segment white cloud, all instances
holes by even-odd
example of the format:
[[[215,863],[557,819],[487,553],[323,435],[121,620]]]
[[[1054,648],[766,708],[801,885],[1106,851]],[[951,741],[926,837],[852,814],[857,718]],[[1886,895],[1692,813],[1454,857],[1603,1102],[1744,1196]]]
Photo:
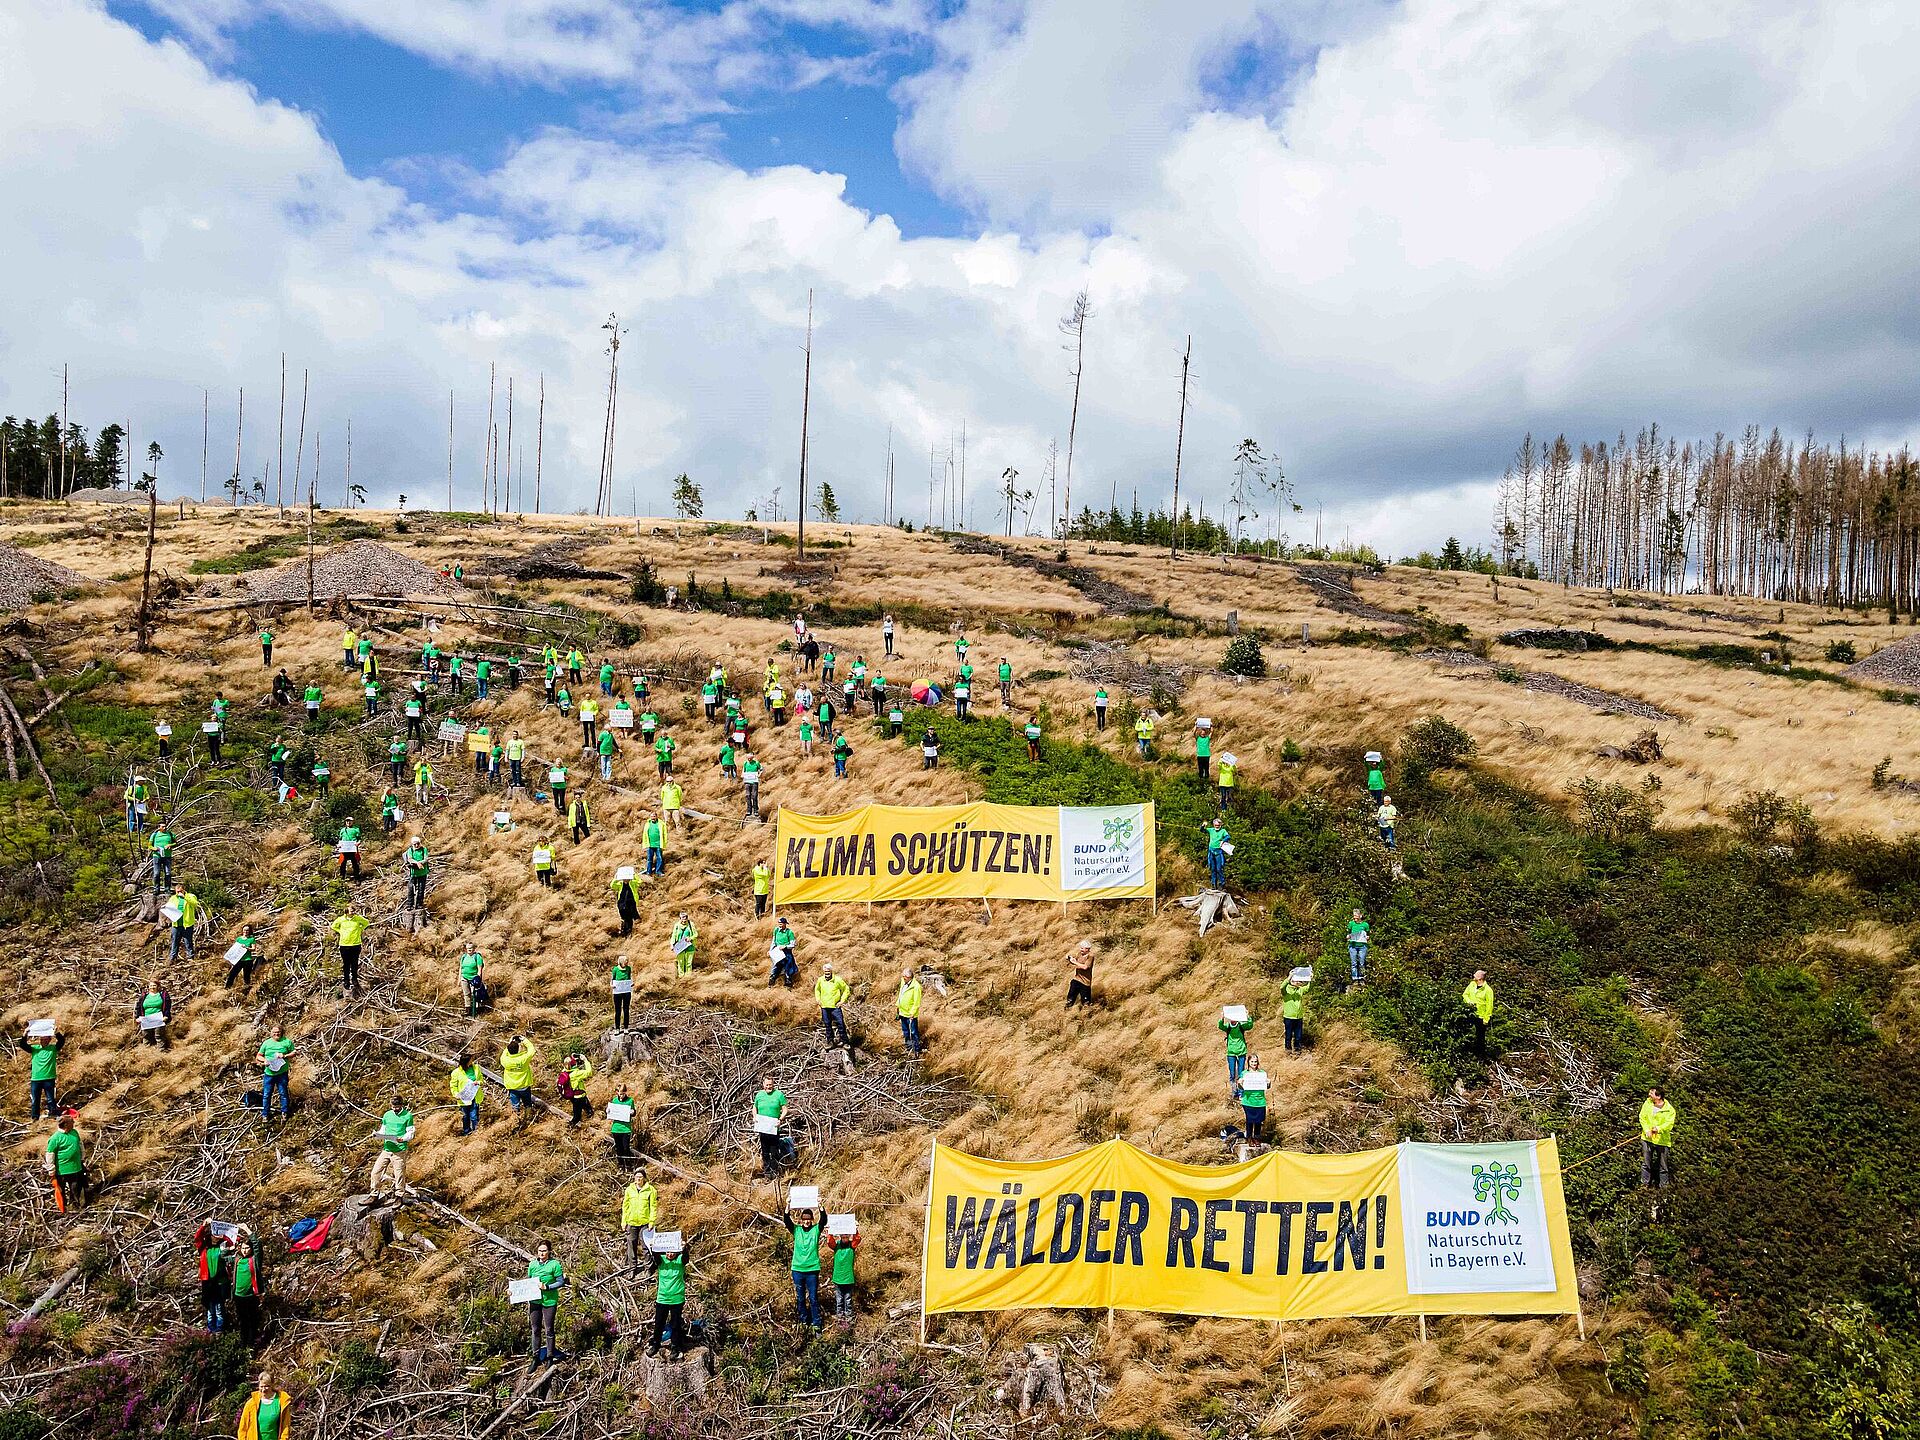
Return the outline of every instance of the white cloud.
[[[1072,36],[1055,7],[969,9],[914,103],[905,146],[922,144],[937,113],[976,130],[927,153],[991,213],[1026,216],[1026,229],[917,240],[847,202],[843,178],[796,165],[748,172],[705,155],[560,131],[528,137],[495,171],[469,177],[470,211],[428,212],[396,185],[351,175],[309,118],[222,78],[181,45],[150,43],[83,0],[0,9],[0,184],[21,202],[0,213],[0,409],[44,415],[71,360],[77,414],[95,425],[123,415],[167,446],[171,474],[197,485],[201,386],[215,391],[214,483],[230,464],[233,387],[248,387],[248,474],[269,454],[279,351],[311,370],[336,487],[341,426],[354,417],[355,477],[376,491],[444,503],[446,392],[457,390],[456,498],[473,503],[488,362],[519,377],[516,433],[531,464],[534,378],[547,376],[547,504],[588,504],[597,466],[607,312],[626,322],[618,495],[659,511],[672,474],[693,471],[717,512],[735,513],[779,484],[792,504],[805,298],[815,292],[814,464],[851,513],[876,515],[887,425],[894,425],[903,508],[923,517],[927,458],[967,421],[974,522],[992,524],[991,478],[1009,463],[1039,487],[1048,439],[1064,441],[1069,380],[1055,323],[1082,284],[1094,295],[1074,501],[1159,501],[1170,482],[1181,345],[1191,332],[1196,363],[1183,492],[1217,512],[1234,445],[1249,434],[1280,454],[1302,501],[1394,550],[1484,536],[1486,486],[1523,428],[1588,437],[1655,418],[1686,435],[1757,421],[1888,440],[1913,433],[1918,408],[1906,382],[1920,360],[1920,237],[1908,214],[1920,164],[1920,104],[1902,67],[1920,33],[1912,7],[1864,0],[1672,0],[1603,13],[1573,0],[1416,0],[1343,29],[1337,15],[1309,15],[1318,57],[1263,108],[1205,110],[1196,79],[1244,28],[1292,21],[1250,1],[1188,20],[1154,0],[1103,6],[1117,32],[1164,26],[1164,85],[1096,35],[1075,103],[1112,112],[1110,133],[1048,131],[1062,95],[991,73],[1007,59],[981,35]],[[876,24],[915,24],[918,6],[765,0],[808,23],[855,11]],[[1044,75],[1031,53],[1008,73]]]

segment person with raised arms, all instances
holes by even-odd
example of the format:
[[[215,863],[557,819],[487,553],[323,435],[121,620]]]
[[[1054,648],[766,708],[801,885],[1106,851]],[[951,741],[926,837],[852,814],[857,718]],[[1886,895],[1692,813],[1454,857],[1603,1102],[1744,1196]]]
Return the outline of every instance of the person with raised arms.
[[[30,1120],[36,1122],[40,1119],[43,1101],[49,1116],[57,1113],[56,1087],[59,1055],[65,1044],[65,1037],[56,1031],[46,1035],[27,1035],[22,1042],[29,1055]]]
[[[797,1317],[800,1323],[818,1333],[823,1326],[819,1301],[820,1249],[824,1229],[818,1213],[810,1208],[790,1211],[783,1219],[792,1237],[791,1270],[794,1285]]]
[[[531,1120],[533,1107],[533,1089],[532,1066],[538,1049],[529,1041],[516,1035],[511,1037],[500,1056],[502,1081],[512,1108],[521,1129]]]
[[[620,922],[619,932],[622,937],[629,936],[639,913],[640,881],[631,872],[631,867],[622,867],[622,873],[617,875],[611,883]]]
[[[1240,1007],[1230,1007],[1242,1012],[1230,1018],[1225,1014],[1217,1023],[1217,1027],[1226,1037],[1226,1058],[1230,1085],[1237,1091],[1240,1078],[1248,1065],[1248,1050],[1246,1038],[1256,1022],[1246,1015]]]
[[[655,1276],[655,1308],[647,1354],[657,1357],[664,1342],[671,1356],[676,1362],[684,1356],[687,1340],[683,1318],[688,1257],[692,1237],[683,1237],[679,1247],[670,1251],[653,1253],[653,1265]]]

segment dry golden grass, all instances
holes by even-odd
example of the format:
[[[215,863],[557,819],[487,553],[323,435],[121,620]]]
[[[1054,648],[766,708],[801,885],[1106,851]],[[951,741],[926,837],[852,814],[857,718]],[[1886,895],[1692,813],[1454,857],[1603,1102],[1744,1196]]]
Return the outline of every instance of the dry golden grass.
[[[507,1035],[525,1031],[541,1045],[543,1077],[570,1039],[597,1049],[612,958],[631,956],[640,1000],[725,1009],[747,1023],[808,1033],[819,1017],[808,993],[765,986],[768,921],[753,918],[747,873],[772,831],[742,824],[739,791],[713,765],[717,742],[685,687],[656,689],[691,809],[715,816],[668,835],[668,874],[649,885],[636,933],[620,940],[607,884],[617,866],[642,862],[642,825],[658,808],[653,764],[635,743],[617,761],[614,790],[579,755],[579,729],[523,692],[484,707],[500,734],[518,728],[540,756],[562,755],[595,810],[594,836],[576,846],[551,807],[477,794],[465,756],[435,762],[455,796],[410,819],[394,839],[370,836],[362,913],[384,916],[398,905],[398,854],[415,824],[449,868],[437,874],[424,933],[378,928],[365,967],[416,1003],[392,1015],[345,1006],[334,993],[332,953],[299,907],[264,902],[329,859],[293,814],[254,836],[261,910],[225,916],[199,961],[161,969],[179,1004],[172,1054],[129,1044],[128,955],[152,954],[153,933],[116,918],[71,937],[67,962],[17,976],[4,1024],[52,1013],[75,1038],[63,1061],[109,1178],[140,1174],[193,1135],[212,1088],[234,1087],[274,1014],[309,1035],[342,1020],[384,1028],[415,1024],[493,1064]],[[1219,1159],[1218,1128],[1233,1119],[1213,1018],[1224,999],[1273,1014],[1279,997],[1261,965],[1262,915],[1198,939],[1188,911],[954,903],[795,911],[804,979],[829,959],[856,987],[850,1017],[869,1046],[896,1044],[890,999],[902,963],[931,964],[951,987],[927,998],[928,1066],[977,1097],[940,1131],[946,1142],[998,1156],[1046,1156],[1116,1132],[1177,1160]],[[945,1321],[939,1334],[1000,1356],[1029,1338],[1093,1337],[1107,1425],[1158,1425],[1183,1436],[1215,1395],[1261,1435],[1542,1435],[1593,1402],[1596,1352],[1562,1322],[1442,1322],[1423,1345],[1412,1322],[1327,1321],[1276,1327],[1136,1314],[1097,1320],[1039,1313]],[[1628,742],[1640,723],[1375,648],[1270,648],[1290,677],[1250,683],[1201,672],[1185,698],[1258,782],[1343,787],[1359,778],[1330,762],[1440,710],[1476,735],[1487,763],[1550,792],[1583,773],[1641,772],[1592,758],[1596,746]],[[1910,824],[1912,800],[1866,786],[1872,763],[1901,747],[1904,712],[1862,692],[1731,672],[1653,654],[1514,655],[1514,660],[1674,708],[1658,773],[1670,823],[1706,818],[1745,789],[1766,785],[1806,799],[1829,822],[1886,830]],[[462,1140],[445,1109],[427,1115],[409,1172],[482,1221],[516,1234],[565,1212],[578,1217],[568,1261],[605,1267],[619,1191],[599,1124],[573,1132],[552,1116],[516,1133],[494,1086],[481,1135]],[[1071,669],[1072,655],[1031,621],[1089,622],[1098,609],[1062,582],[958,552],[942,540],[855,526],[853,549],[832,551],[826,598],[949,607],[970,626],[983,674],[1006,654],[1019,674]],[[123,671],[110,699],[171,707],[215,684],[247,704],[267,685],[247,613],[176,614],[150,656],[135,655],[125,628],[138,574],[42,623],[49,670],[112,657]],[[584,563],[629,569],[650,558],[665,583],[776,585],[790,552],[733,536],[545,516],[480,531],[422,524],[394,542],[432,563],[492,561],[567,534],[594,539]],[[926,1133],[903,1130],[819,1157],[808,1176],[862,1211],[868,1309],[912,1301],[916,1291]],[[766,770],[762,809],[837,810],[867,799],[931,804],[980,794],[980,781],[856,729],[852,778],[836,782],[824,747],[804,761],[792,725],[755,731]],[[785,1313],[780,1243],[716,1196],[767,1206],[773,1194],[750,1177],[743,1124],[740,1150],[676,1160],[716,1188],[664,1185],[670,1219],[713,1239],[705,1284],[723,1284],[736,1313]],[[1235,607],[1250,624],[1343,626],[1283,569],[1074,545],[1072,559],[1207,621]],[[1367,1085],[1402,1098],[1423,1088],[1387,1045],[1327,1024],[1304,1057],[1267,1056],[1280,1078],[1275,1126],[1289,1143],[1370,1124],[1351,1097]],[[1604,597],[1506,584],[1398,570],[1361,587],[1367,601],[1495,628],[1615,621]],[[612,610],[647,626],[629,658],[715,652],[749,676],[790,632],[784,623],[632,608],[613,581],[523,586],[525,593]],[[284,1222],[364,1186],[371,1146],[287,1149],[264,1143],[234,1155],[262,1216]],[[344,1305],[435,1324],[487,1254],[461,1231],[427,1224],[442,1251],[340,1281]],[[425,1107],[445,1104],[442,1067],[371,1045],[339,1093],[318,1093],[301,1064],[293,1082],[310,1107],[296,1124],[365,1133],[396,1086]],[[209,507],[162,524],[156,564],[173,572],[283,528],[272,514]],[[81,526],[42,507],[21,528],[56,536],[41,553],[99,576],[138,570],[139,538],[108,523]],[[319,674],[331,708],[355,708],[336,663],[338,624],[292,611],[277,617],[275,661],[297,678]],[[219,950],[244,917],[256,920],[272,963],[253,998],[220,988]],[[1093,740],[1088,685],[1070,678],[1023,685],[1018,708],[1048,706],[1055,731]],[[950,631],[902,628],[890,680],[951,673]],[[1066,1014],[1063,955],[1082,934],[1096,940],[1098,1009]],[[487,954],[496,1012],[470,1023],[461,1011],[456,956],[470,942]],[[1831,940],[1894,966],[1908,1016],[1920,1017],[1920,971],[1865,925]],[[1813,646],[1822,611],[1708,601]],[[328,742],[338,785],[378,797],[387,782],[341,738]],[[1211,667],[1223,640],[1142,640],[1141,657]],[[667,937],[682,909],[701,931],[696,972],[674,976]],[[644,1064],[626,1070],[645,1122],[674,1100],[662,1076]],[[528,857],[537,836],[557,843],[560,887],[537,887]],[[1726,640],[1740,626],[1650,611],[1688,629],[1651,633]],[[879,666],[879,632],[831,636]],[[1280,779],[1284,739],[1306,747],[1309,764]],[[1168,884],[1190,886],[1191,862],[1168,856]],[[32,1163],[43,1135],[14,1145],[15,1163]],[[1129,740],[1114,727],[1096,742],[1124,754]],[[492,833],[495,807],[513,812],[512,833]],[[472,638],[453,625],[438,637],[443,649]]]

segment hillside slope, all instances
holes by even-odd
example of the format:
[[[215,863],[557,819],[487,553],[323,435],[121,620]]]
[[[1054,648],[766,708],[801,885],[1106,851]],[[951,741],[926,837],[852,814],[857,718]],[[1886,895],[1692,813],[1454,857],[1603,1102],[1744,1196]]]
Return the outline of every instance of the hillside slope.
[[[10,1103],[7,1197],[22,1220],[2,1298],[23,1310],[74,1264],[81,1277],[8,1338],[0,1396],[77,1434],[227,1433],[247,1369],[234,1341],[196,1342],[190,1232],[210,1214],[276,1237],[265,1355],[312,1434],[1006,1435],[1027,1342],[1061,1347],[1075,1433],[1434,1435],[1854,1433],[1861,1392],[1911,1406],[1916,1335],[1920,855],[1906,838],[1914,798],[1872,770],[1908,766],[1911,712],[1806,653],[1831,632],[1867,648],[1900,634],[1857,615],[1642,596],[1663,647],[1544,652],[1498,641],[1516,627],[1619,631],[1629,599],[1398,570],[1356,581],[1354,595],[1405,622],[1342,615],[1289,567],[1016,542],[1039,567],[936,536],[836,529],[802,567],[772,530],[361,515],[332,529],[465,574],[465,601],[318,615],[249,608],[223,578],[296,557],[305,531],[247,509],[163,521],[154,561],[168,605],[152,654],[131,649],[142,536],[60,507],[6,509],[6,538],[110,584],[104,592],[26,611],[7,643],[5,686],[31,725],[58,807],[24,755],[4,796],[6,1029],[49,1014],[69,1037],[60,1068],[103,1190],[91,1210],[57,1217],[37,1167],[47,1131]],[[1374,983],[1344,995],[1316,985],[1308,1051],[1281,1062],[1276,1127],[1298,1149],[1558,1132],[1567,1156],[1588,1339],[1569,1323],[1331,1321],[1292,1325],[1048,1313],[937,1321],[919,1349],[917,1253],[929,1140],[1008,1158],[1057,1153],[1116,1133],[1180,1161],[1219,1161],[1230,1105],[1213,1019],[1228,1000],[1272,1017],[1288,967],[1343,971],[1342,918],[1359,904],[1375,922]],[[900,621],[892,683],[949,676],[961,627],[983,672],[1007,656],[1019,683],[1007,718],[982,684],[977,724],[941,717],[942,767],[857,719],[850,777],[762,723],[763,806],[831,812],[861,801],[1157,802],[1162,901],[1201,883],[1207,797],[1178,738],[1203,714],[1244,766],[1231,882],[1248,914],[1202,938],[1178,906],[833,906],[794,912],[803,977],[828,960],[855,983],[853,1073],[824,1044],[809,993],[766,985],[768,922],[754,919],[748,870],[771,844],[718,769],[696,682],[717,659],[752,688],[801,602],[821,635],[878,666],[882,610]],[[395,697],[433,614],[442,650],[497,655],[550,640],[649,674],[693,813],[623,941],[608,890],[658,803],[652,763],[632,744],[590,796],[595,833],[576,845],[549,804],[501,800],[458,753],[433,757],[441,794],[391,839],[378,833],[392,710],[369,720],[339,654],[344,618],[375,637]],[[595,1112],[623,1081],[671,1223],[697,1235],[691,1305],[715,1343],[719,1381],[703,1402],[646,1405],[648,1289],[620,1281],[619,1190],[603,1119],[572,1128],[554,1112],[519,1130],[490,1084],[480,1134],[460,1137],[440,1057],[466,1048],[493,1068],[510,1034],[539,1044],[544,1099],[559,1055],[590,1054]],[[862,1320],[811,1345],[793,1328],[777,1189],[757,1179],[744,1095],[768,1071],[794,1099],[803,1178],[862,1215]],[[409,1178],[424,1191],[380,1255],[285,1256],[285,1227],[366,1188],[378,1117],[397,1094],[420,1116]],[[149,776],[208,921],[197,958],[170,963],[119,803],[130,770]],[[581,1281],[562,1313],[577,1358],[529,1391],[524,1322],[502,1297],[540,1237]],[[486,723],[588,777],[577,724],[540,705],[536,660],[518,693],[436,698],[433,715]],[[1657,1214],[1634,1186],[1633,1110],[1659,1080],[1682,1110],[1681,1183]],[[260,1039],[279,1022],[297,1041],[292,1118],[265,1124],[243,1105]],[[1555,675],[1676,714],[1651,762],[1596,758],[1649,726],[1525,677]],[[1360,801],[1361,752],[1386,750],[1403,819],[1400,875],[1388,868]],[[890,1003],[903,964],[930,973],[925,1062],[903,1061]],[[342,996],[328,922],[350,904],[371,921],[362,997]],[[1457,992],[1484,965],[1501,995],[1491,1064],[1470,1053]],[[232,701],[221,767],[195,741],[156,764],[153,720],[191,734],[217,693]],[[265,754],[280,739],[297,780],[325,755],[333,797],[275,804]],[[174,996],[173,1049],[139,1046],[130,1014],[149,974]],[[510,561],[560,540],[579,564],[634,578],[510,580]],[[1065,953],[1084,934],[1099,950],[1097,1009],[1064,1012]],[[402,846],[416,828],[434,855],[424,927],[406,924]],[[1268,679],[1220,674],[1228,611],[1265,639]],[[636,1041],[612,1039],[606,973],[619,953],[634,960]],[[248,923],[267,959],[250,992],[224,987],[220,951]],[[278,666],[326,692],[319,727],[265,698]],[[458,955],[482,950],[496,1007],[471,1021],[461,1005]],[[348,818],[368,823],[364,879],[334,875],[332,834]],[[1129,742],[1135,705],[1163,711],[1161,753],[1143,764]],[[701,932],[693,975],[675,976],[667,940],[682,910]],[[1095,733],[1088,702],[1096,676],[1115,694],[1115,722]],[[1033,712],[1048,737],[1036,766],[1009,723]],[[560,883],[537,886],[529,854],[550,836]],[[1734,650],[1791,649],[1788,672]]]

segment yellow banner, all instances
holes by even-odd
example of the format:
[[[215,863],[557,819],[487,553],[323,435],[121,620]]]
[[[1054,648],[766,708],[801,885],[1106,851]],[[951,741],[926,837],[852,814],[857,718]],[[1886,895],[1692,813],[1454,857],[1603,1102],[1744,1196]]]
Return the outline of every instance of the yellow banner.
[[[1108,1308],[1268,1320],[1423,1314],[1573,1314],[1579,1306],[1557,1150],[1552,1140],[1473,1145],[1415,1145],[1333,1156],[1272,1152],[1244,1164],[1206,1167],[1171,1163],[1118,1140],[1042,1163],[993,1161],[935,1145],[923,1256],[925,1313],[1043,1308]]]
[[[815,816],[782,809],[776,819],[774,897],[778,904],[961,898],[1063,900],[1152,898],[1156,881],[1153,805],[1147,804],[1101,807],[1024,807],[981,803],[920,808],[873,804],[835,815]]]

